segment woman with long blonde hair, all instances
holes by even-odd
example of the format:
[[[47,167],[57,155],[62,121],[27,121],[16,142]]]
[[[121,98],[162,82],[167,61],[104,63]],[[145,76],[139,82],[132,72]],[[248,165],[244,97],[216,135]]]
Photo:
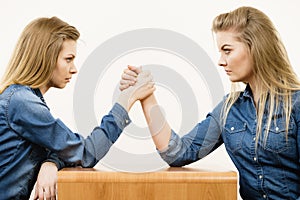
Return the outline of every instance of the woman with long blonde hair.
[[[162,158],[171,166],[182,166],[197,161],[210,153],[224,143],[229,155],[239,172],[240,194],[242,198],[251,200],[260,199],[300,199],[300,82],[292,68],[285,49],[275,28],[270,19],[260,10],[250,7],[240,7],[230,12],[221,14],[214,19],[211,30],[215,33],[217,45],[221,55],[218,64],[223,67],[232,84],[232,91],[208,114],[206,119],[199,123],[185,136],[179,137],[170,127],[166,121],[160,121],[164,118],[157,104],[154,94],[142,100],[142,107],[154,142]],[[140,73],[141,68],[129,67],[124,73],[120,86],[121,91],[131,85],[132,77]]]
[[[122,91],[117,101],[109,113],[103,117],[100,125],[96,127],[87,138],[73,132],[60,120],[53,117],[43,97],[43,96],[51,87],[63,89],[77,71],[74,61],[76,54],[76,44],[80,35],[77,29],[56,17],[50,18],[39,18],[34,20],[25,27],[19,39],[6,71],[1,81],[0,96],[0,199],[29,199],[31,193],[38,176],[35,199],[56,199],[56,171],[66,166],[73,166],[92,167],[105,155],[124,129],[130,122],[128,112],[135,101],[152,93],[155,89],[150,73],[145,73],[138,77],[138,87]]]

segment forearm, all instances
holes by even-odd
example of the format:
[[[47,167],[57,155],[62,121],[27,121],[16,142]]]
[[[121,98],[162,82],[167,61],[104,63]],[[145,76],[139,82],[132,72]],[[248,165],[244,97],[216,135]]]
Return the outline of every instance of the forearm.
[[[168,147],[169,142],[171,135],[171,129],[165,117],[161,108],[157,103],[155,96],[153,94],[148,97],[148,98],[141,100],[141,103],[146,120],[149,127],[150,133],[151,131],[152,138],[157,149],[161,151],[162,150]]]
[[[85,147],[83,153],[82,160],[83,158],[82,165],[84,167],[93,167],[98,161],[104,157],[109,150],[113,144],[117,140],[124,129],[127,125],[131,123],[131,121],[127,113],[124,108],[117,104],[115,104],[109,114],[104,116],[102,119],[100,126],[96,127],[93,131],[85,140]]]
[[[55,131],[53,131],[53,135],[59,134],[59,136],[55,137],[58,140],[53,141],[52,146],[49,146],[49,149],[57,153],[67,166],[74,166],[78,165],[84,167],[93,167],[97,164],[99,160],[103,158],[109,150],[113,144],[119,137],[123,130],[131,121],[126,111],[121,105],[115,104],[108,114],[103,117],[100,125],[94,128],[90,135],[85,138],[79,134],[72,132],[65,126],[61,122],[57,123]]]

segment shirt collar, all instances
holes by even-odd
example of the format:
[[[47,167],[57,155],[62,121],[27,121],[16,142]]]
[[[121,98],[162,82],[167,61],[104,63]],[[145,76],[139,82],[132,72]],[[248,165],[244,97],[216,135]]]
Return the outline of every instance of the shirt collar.
[[[253,97],[252,92],[252,91],[249,84],[248,83],[244,91],[242,96],[240,97],[245,97],[252,98]]]
[[[42,100],[42,102],[46,104],[46,103],[42,94],[39,88],[35,88],[34,90],[33,88],[34,93]]]

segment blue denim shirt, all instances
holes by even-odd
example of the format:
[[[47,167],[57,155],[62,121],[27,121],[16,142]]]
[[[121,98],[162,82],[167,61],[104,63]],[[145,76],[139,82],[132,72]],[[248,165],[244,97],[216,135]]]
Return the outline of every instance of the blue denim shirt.
[[[234,104],[229,112],[224,128],[220,123],[220,114],[224,101],[221,102],[212,112],[207,115],[206,119],[199,123],[187,134],[181,138],[172,130],[171,137],[168,148],[159,152],[162,158],[171,166],[182,166],[198,160],[209,154],[223,143],[229,155],[239,172],[240,194],[244,200],[269,199],[280,200],[291,200],[300,199],[300,90],[294,93],[292,99],[292,112],[289,125],[288,137],[286,141],[286,134],[285,117],[278,115],[272,119],[277,119],[276,125],[272,123],[266,143],[260,141],[256,150],[255,139],[257,122],[256,119],[256,110],[250,88],[248,86]],[[267,113],[263,121],[263,127],[266,128]]]
[[[38,89],[32,89],[26,86],[18,85],[10,85],[0,96],[0,199],[29,199],[32,190],[41,165],[46,159],[55,162],[59,168],[66,166],[70,166],[79,165],[85,167],[93,167],[107,152],[120,135],[123,129],[131,122],[127,113],[121,105],[115,104],[109,114],[103,117],[100,126],[96,127],[88,137],[84,138],[80,135],[71,131],[62,121],[53,117],[43,99],[42,95]]]

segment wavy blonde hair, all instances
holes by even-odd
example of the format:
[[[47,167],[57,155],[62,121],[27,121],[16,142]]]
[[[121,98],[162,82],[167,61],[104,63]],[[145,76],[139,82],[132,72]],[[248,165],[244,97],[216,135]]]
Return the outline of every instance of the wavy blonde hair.
[[[290,63],[286,50],[281,40],[279,35],[270,19],[262,12],[257,9],[250,7],[240,7],[230,12],[218,15],[213,21],[212,30],[215,33],[222,31],[234,31],[238,40],[242,42],[246,45],[254,63],[253,68],[255,78],[259,83],[257,90],[261,92],[258,102],[257,115],[256,146],[263,133],[263,117],[266,109],[270,111],[267,118],[266,132],[264,132],[264,142],[266,141],[271,124],[273,113],[278,114],[279,110],[279,106],[283,105],[283,110],[281,114],[285,117],[286,127],[286,139],[287,137],[292,105],[292,92],[300,89],[300,82]],[[224,104],[222,118],[224,126],[231,107],[235,102],[239,96],[240,92],[236,88],[241,83],[232,83],[231,91]]]
[[[34,20],[25,27],[17,43],[6,70],[1,80],[0,93],[2,93],[10,84],[18,84],[27,85],[33,88],[38,88],[48,83],[56,64],[59,53],[61,51],[63,42],[68,39],[76,41],[79,38],[80,34],[76,28],[56,17],[52,17],[50,18],[39,18]]]

